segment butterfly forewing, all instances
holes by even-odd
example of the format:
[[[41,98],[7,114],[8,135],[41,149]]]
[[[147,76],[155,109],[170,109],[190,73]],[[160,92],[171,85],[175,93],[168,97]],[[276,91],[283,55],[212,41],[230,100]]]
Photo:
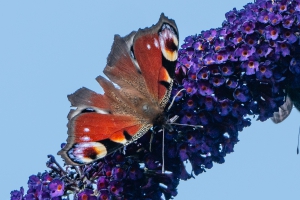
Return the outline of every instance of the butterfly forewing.
[[[177,56],[178,42],[178,31],[175,22],[167,18],[162,14],[157,24],[152,27],[133,32],[124,37],[116,35],[114,41],[111,52],[108,57],[106,66],[104,72],[110,81],[99,75],[96,79],[104,90],[104,95],[98,94],[86,88],[81,88],[74,93],[68,96],[71,103],[76,109],[71,110],[68,117],[68,136],[67,143],[63,149],[57,153],[65,159],[67,164],[78,165],[87,164],[104,157],[118,149],[136,140],[147,132],[153,125],[157,118],[163,115],[164,108],[169,98],[172,85],[172,77],[174,73]]]
[[[175,70],[175,66],[178,53],[178,31],[174,21],[168,19],[162,15],[158,23],[150,28],[139,31],[135,36],[134,41],[133,52],[137,62],[140,70],[145,80],[149,94],[151,94],[156,101],[158,100],[159,103],[164,102],[161,104],[164,108],[166,102],[164,98],[169,98],[169,94],[168,92],[172,86],[172,78]]]

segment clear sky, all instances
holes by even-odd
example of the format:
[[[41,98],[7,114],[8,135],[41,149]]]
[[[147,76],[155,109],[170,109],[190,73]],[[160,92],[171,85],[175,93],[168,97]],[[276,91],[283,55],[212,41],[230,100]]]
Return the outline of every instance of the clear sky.
[[[0,172],[1,184],[0,191],[1,199],[9,199],[11,190],[17,189],[21,186],[26,186],[29,175],[44,171],[48,154],[55,154],[60,148],[60,144],[67,139],[67,115],[70,105],[66,96],[83,86],[102,92],[94,78],[101,74],[106,62],[106,58],[110,50],[114,34],[126,35],[132,31],[149,26],[157,22],[161,12],[174,19],[178,25],[181,43],[186,36],[199,33],[203,30],[219,27],[225,18],[223,14],[235,7],[240,10],[250,0],[234,0],[226,1],[222,0],[168,1],[161,0],[141,1],[80,1],[76,0],[70,1],[37,1],[28,0],[24,1],[1,1],[0,6],[0,124],[1,138],[0,142],[1,164]],[[254,121],[252,125],[240,133],[240,141],[235,147],[235,152],[227,155],[225,164],[215,164],[213,168],[191,180],[181,182],[178,188],[179,195],[174,199],[203,199],[207,200],[222,199],[238,200],[267,199],[294,199],[299,198],[300,174],[300,155],[296,155],[297,136],[300,124],[300,114],[295,109],[289,118],[280,125],[275,125],[269,120],[263,123]]]

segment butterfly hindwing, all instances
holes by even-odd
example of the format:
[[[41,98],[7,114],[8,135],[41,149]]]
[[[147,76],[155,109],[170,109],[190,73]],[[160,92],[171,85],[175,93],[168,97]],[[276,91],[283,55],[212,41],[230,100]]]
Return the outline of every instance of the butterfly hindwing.
[[[109,154],[123,146],[130,141],[137,134],[144,134],[151,126],[142,124],[136,119],[132,116],[122,115],[102,114],[94,112],[86,112],[76,116],[71,119],[68,125],[68,143],[66,147],[67,151],[61,152],[66,154],[66,162],[74,165],[83,164],[89,163],[95,160],[103,157]]]

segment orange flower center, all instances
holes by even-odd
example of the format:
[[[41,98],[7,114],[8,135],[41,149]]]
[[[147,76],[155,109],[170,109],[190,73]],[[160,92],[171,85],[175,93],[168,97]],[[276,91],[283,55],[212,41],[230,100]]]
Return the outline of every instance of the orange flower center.
[[[262,52],[262,50],[260,48],[257,52],[259,53],[257,54],[261,54]]]
[[[60,183],[57,187],[58,192],[59,191],[62,190],[62,185]]]
[[[88,196],[85,194],[82,195],[82,200],[88,200]]]
[[[263,74],[266,70],[266,69],[263,65],[260,69],[260,70]]]
[[[286,20],[284,23],[287,25],[291,24],[290,23],[290,20]]]
[[[281,48],[286,48],[287,47],[285,43],[282,43],[281,46]]]
[[[206,86],[202,86],[201,88],[203,91],[207,90],[207,87]]]
[[[280,7],[280,11],[281,9],[282,11],[286,9],[286,6],[285,5],[281,5]]]
[[[288,37],[292,34],[290,32],[286,32],[285,35],[287,37]]]
[[[187,106],[192,106],[193,104],[193,100],[188,100],[187,104],[189,105]]]
[[[251,60],[248,64],[249,67],[252,68],[254,67],[254,62],[252,61]]]
[[[271,32],[271,36],[272,34],[273,36],[277,34],[277,31],[276,30],[272,30]]]

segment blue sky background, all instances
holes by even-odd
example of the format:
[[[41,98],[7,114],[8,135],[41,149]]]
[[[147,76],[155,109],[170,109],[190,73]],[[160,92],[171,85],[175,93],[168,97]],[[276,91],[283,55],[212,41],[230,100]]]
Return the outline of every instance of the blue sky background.
[[[149,26],[157,22],[161,12],[174,19],[178,25],[181,43],[186,36],[199,33],[203,30],[219,27],[225,18],[224,14],[234,7],[240,9],[250,0],[173,1],[156,0],[146,1],[81,1],[35,1],[29,0],[25,1],[0,1],[0,102],[0,127],[1,137],[0,144],[1,164],[0,173],[1,185],[0,189],[1,199],[9,199],[10,191],[27,185],[28,176],[46,170],[47,154],[55,154],[60,148],[60,144],[67,139],[67,115],[70,105],[66,96],[81,87],[85,86],[98,92],[102,92],[95,79],[102,71],[106,63],[106,59],[112,44],[114,34],[126,35],[132,31]],[[297,136],[300,123],[299,113],[295,109],[289,118],[280,125],[275,125],[269,120],[263,123],[254,121],[251,127],[245,129],[240,135],[240,141],[235,147],[235,152],[227,156],[224,165],[215,164],[213,168],[191,180],[181,182],[178,188],[179,195],[174,199],[203,199],[207,200],[218,199],[244,200],[261,199],[292,199],[299,198],[300,172],[300,156],[296,155]]]

